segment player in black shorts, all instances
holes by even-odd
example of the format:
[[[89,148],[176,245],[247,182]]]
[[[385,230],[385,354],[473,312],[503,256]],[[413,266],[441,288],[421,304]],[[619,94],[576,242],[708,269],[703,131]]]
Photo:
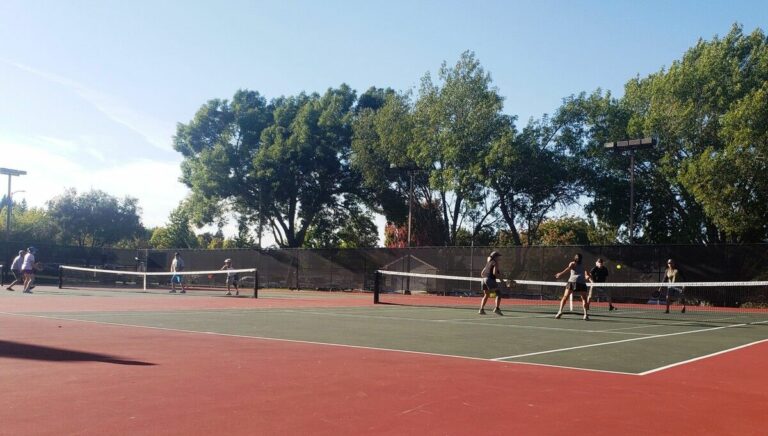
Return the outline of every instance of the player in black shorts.
[[[499,285],[497,281],[501,273],[498,264],[498,259],[501,255],[498,251],[493,251],[487,259],[487,262],[481,273],[483,280],[482,288],[483,292],[479,314],[485,315],[484,307],[491,293],[495,293],[495,306],[493,313],[500,315],[503,315],[500,308],[501,295]]]
[[[586,280],[592,281],[590,274],[584,268],[582,264],[582,254],[576,253],[573,259],[564,270],[555,274],[555,278],[559,278],[563,275],[570,271],[570,275],[562,298],[561,299],[558,311],[555,317],[558,320],[562,315],[563,308],[566,301],[571,294],[577,292],[582,301],[582,305],[584,313],[582,318],[589,321],[587,300],[588,296],[588,290]]]
[[[592,280],[596,285],[590,287],[587,304],[588,309],[594,291],[598,293],[602,292],[607,295],[607,297],[609,304],[609,311],[616,310],[612,303],[612,293],[610,288],[603,288],[596,284],[603,283],[605,283],[609,274],[608,268],[604,266],[604,262],[602,258],[598,258],[595,267],[591,268],[590,275]]]

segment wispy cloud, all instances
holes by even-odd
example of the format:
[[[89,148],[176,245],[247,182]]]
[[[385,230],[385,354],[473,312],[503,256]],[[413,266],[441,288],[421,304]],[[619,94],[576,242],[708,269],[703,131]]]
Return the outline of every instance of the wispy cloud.
[[[139,158],[130,162],[119,162],[111,164],[105,160],[99,166],[87,165],[94,159],[83,155],[83,159],[72,159],[68,150],[64,147],[52,149],[49,145],[53,143],[65,144],[69,142],[53,138],[10,138],[0,136],[0,150],[23,150],[25,165],[19,168],[27,171],[27,175],[13,179],[13,190],[25,190],[23,197],[30,205],[38,207],[44,206],[48,200],[63,193],[66,188],[75,188],[79,192],[98,189],[119,198],[126,196],[137,198],[143,211],[142,220],[145,225],[151,227],[165,224],[169,214],[187,195],[188,189],[178,181],[181,173],[178,163],[171,161],[161,161]]]
[[[155,147],[168,152],[170,148],[172,131],[159,125],[149,117],[145,116],[129,107],[108,94],[94,89],[76,81],[60,75],[38,69],[31,66],[7,59],[0,58],[0,62],[22,71],[29,73],[48,81],[65,87],[72,90],[83,99],[108,118],[134,132],[144,138],[147,142]]]
[[[30,140],[43,144],[47,144],[51,147],[58,150],[65,151],[69,153],[74,153],[78,151],[79,145],[74,141],[66,139],[43,135],[40,135],[35,138],[30,138]]]

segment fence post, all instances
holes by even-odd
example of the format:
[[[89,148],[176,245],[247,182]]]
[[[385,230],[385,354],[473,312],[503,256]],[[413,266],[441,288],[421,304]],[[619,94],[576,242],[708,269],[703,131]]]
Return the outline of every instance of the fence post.
[[[300,272],[300,249],[296,247],[296,290],[300,292],[300,280],[299,276]]]

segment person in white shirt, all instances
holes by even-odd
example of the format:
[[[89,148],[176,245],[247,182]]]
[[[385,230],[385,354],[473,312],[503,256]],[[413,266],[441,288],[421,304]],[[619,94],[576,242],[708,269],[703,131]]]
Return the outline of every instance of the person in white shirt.
[[[184,262],[179,253],[180,252],[175,252],[173,262],[172,260],[170,271],[174,273],[183,271],[184,267]],[[183,276],[179,274],[174,274],[171,279],[171,289],[170,293],[176,293],[176,283],[178,283],[181,288],[180,293],[186,293],[185,287],[183,281]]]
[[[34,287],[35,271],[35,253],[36,251],[34,247],[29,247],[23,259],[21,268],[24,278],[24,286],[23,293],[32,293],[31,288]]]
[[[11,283],[6,289],[10,291],[14,291],[13,286],[17,284],[23,284],[24,282],[22,271],[22,265],[25,254],[25,250],[20,250],[17,255],[13,260],[10,269],[14,279]]]
[[[238,277],[237,273],[230,273],[228,272],[226,277],[227,291],[225,295],[232,295],[230,288],[232,286],[234,287],[236,296],[239,295],[239,290],[237,282],[238,281]],[[220,270],[229,270],[233,269],[231,259],[227,258],[229,259],[225,259],[224,264]]]

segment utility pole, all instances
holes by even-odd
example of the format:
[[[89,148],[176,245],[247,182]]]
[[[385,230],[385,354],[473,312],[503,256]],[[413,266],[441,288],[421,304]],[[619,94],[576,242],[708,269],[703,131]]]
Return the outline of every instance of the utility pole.
[[[638,139],[608,142],[603,145],[607,149],[617,152],[629,151],[630,157],[630,196],[629,219],[629,242],[631,245],[634,241],[634,208],[635,158],[635,150],[652,148],[656,146],[657,142],[656,138],[644,138]]]
[[[403,167],[399,167],[394,164],[390,164],[390,168],[401,171],[406,171],[409,177],[408,198],[408,210],[407,233],[407,246],[408,250],[407,259],[407,264],[406,266],[407,272],[411,272],[412,227],[414,190],[414,181],[415,173],[420,170],[417,166],[411,165]],[[410,294],[410,277],[406,277],[406,288],[404,291],[405,294]]]

